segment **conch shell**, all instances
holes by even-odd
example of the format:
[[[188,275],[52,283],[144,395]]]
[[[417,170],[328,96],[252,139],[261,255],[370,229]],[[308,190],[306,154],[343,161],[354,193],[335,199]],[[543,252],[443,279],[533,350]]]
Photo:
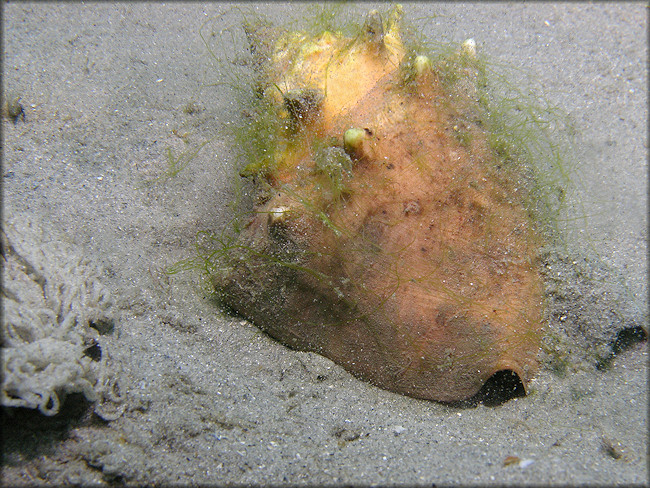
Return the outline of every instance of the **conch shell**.
[[[542,328],[542,283],[536,260],[541,240],[524,204],[526,188],[517,170],[495,149],[482,122],[482,110],[476,96],[475,42],[468,40],[441,65],[405,49],[400,32],[401,7],[396,6],[385,20],[373,10],[358,36],[351,38],[327,31],[313,38],[301,33],[287,33],[272,43],[261,44],[253,28],[248,32],[258,59],[259,93],[279,123],[263,160],[254,161],[241,172],[257,180],[260,193],[252,218],[222,253],[222,266],[212,279],[222,302],[289,347],[321,353],[356,376],[382,388],[414,397],[449,402],[472,398],[495,372],[512,371],[526,386],[536,371]]]

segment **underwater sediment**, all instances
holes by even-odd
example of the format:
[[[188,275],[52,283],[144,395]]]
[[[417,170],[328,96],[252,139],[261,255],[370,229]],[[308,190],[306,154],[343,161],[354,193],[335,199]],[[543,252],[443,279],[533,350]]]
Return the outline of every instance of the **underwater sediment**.
[[[258,144],[256,155],[240,174],[255,181],[257,196],[253,213],[236,237],[221,248],[212,281],[222,303],[290,347],[321,353],[357,376],[385,389],[415,397],[447,402],[465,400],[477,394],[489,378],[502,370],[514,373],[525,388],[538,370],[538,358],[544,332],[544,283],[539,256],[545,241],[542,225],[536,218],[529,172],[504,149],[502,141],[491,132],[478,89],[482,82],[473,39],[465,42],[454,52],[436,62],[406,46],[401,32],[401,6],[395,6],[384,18],[373,10],[355,36],[325,31],[314,36],[298,31],[275,35],[263,26],[246,26],[256,71],[257,110],[251,136]]]

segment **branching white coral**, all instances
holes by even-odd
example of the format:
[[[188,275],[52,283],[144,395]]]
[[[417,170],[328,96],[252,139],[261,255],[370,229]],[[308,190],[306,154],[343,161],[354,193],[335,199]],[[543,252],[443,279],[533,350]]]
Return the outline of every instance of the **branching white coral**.
[[[112,332],[113,322],[110,295],[101,284],[96,270],[63,236],[37,225],[27,215],[20,215],[5,224],[3,239],[3,297],[2,390],[0,400],[3,406],[35,408],[47,416],[58,413],[66,394],[81,393],[91,402],[97,402],[96,410],[99,415],[109,419],[121,413],[121,407],[111,414],[105,411],[106,402],[122,403],[117,392],[109,357],[101,337]]]

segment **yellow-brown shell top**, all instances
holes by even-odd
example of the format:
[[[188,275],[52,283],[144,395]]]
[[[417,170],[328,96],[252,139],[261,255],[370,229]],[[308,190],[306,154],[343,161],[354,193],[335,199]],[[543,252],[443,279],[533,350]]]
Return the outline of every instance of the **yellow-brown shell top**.
[[[526,190],[490,147],[481,122],[481,111],[470,89],[452,90],[427,58],[407,54],[400,38],[398,6],[386,22],[374,11],[356,39],[326,32],[312,40],[297,32],[278,39],[265,73],[267,84],[260,90],[275,103],[278,117],[285,121],[275,151],[274,165],[259,172],[268,184],[251,220],[240,234],[226,271],[214,279],[223,302],[287,345],[321,353],[354,374],[388,390],[437,401],[455,401],[472,397],[496,371],[511,370],[526,385],[536,371],[542,321],[542,285],[535,261],[540,243],[521,199]],[[472,44],[466,44],[456,56],[474,56]],[[460,75],[471,86],[472,72]]]

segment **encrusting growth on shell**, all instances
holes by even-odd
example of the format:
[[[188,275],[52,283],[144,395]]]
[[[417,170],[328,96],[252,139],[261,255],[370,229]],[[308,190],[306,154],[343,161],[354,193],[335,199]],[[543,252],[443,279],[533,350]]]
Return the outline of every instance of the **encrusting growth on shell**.
[[[463,42],[461,46],[461,50],[463,53],[472,57],[476,57],[476,43],[474,39],[470,38]]]
[[[356,128],[352,128],[347,130],[344,134],[343,141],[345,150],[350,154],[354,154],[358,150],[359,150],[365,138],[366,134],[364,130]]]
[[[385,23],[379,12],[371,12],[356,39],[329,32],[311,38],[302,33],[288,33],[269,43],[248,29],[255,53],[267,49],[269,62],[260,65],[259,92],[272,105],[280,121],[276,144],[265,149],[275,156],[261,172],[265,195],[228,254],[226,271],[214,276],[214,284],[223,302],[285,344],[299,349],[319,352],[361,378],[383,388],[411,396],[442,401],[469,399],[497,371],[512,370],[525,386],[536,371],[541,330],[542,286],[535,262],[540,240],[521,200],[527,189],[503,172],[500,157],[491,147],[480,119],[482,112],[470,90],[456,91],[443,83],[437,65],[424,55],[407,54],[400,32],[401,8],[395,6]],[[476,43],[469,38],[456,54],[476,57]],[[418,76],[404,80],[405,63]]]
[[[419,55],[415,58],[414,67],[417,74],[422,74],[432,69],[432,65],[430,60],[427,56]]]

